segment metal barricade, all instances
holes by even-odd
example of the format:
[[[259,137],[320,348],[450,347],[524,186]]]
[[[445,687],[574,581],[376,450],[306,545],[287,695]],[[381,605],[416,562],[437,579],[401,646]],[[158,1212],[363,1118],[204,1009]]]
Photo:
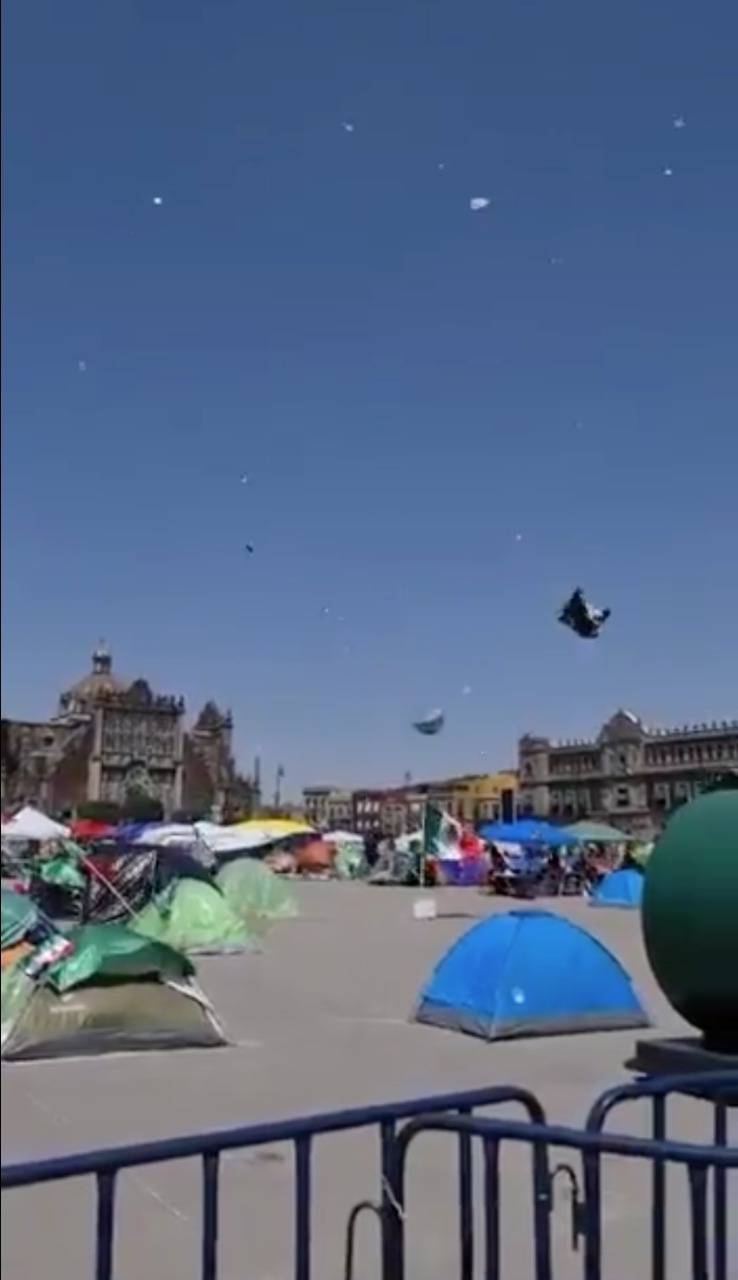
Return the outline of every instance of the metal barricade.
[[[351,1280],[353,1235],[358,1214],[366,1208],[378,1215],[381,1231],[381,1271],[383,1280],[402,1280],[405,1274],[406,1230],[405,1189],[407,1152],[415,1138],[423,1132],[452,1133],[458,1148],[459,1280],[475,1280],[473,1148],[476,1139],[483,1147],[484,1280],[501,1280],[500,1149],[504,1143],[523,1144],[531,1149],[532,1280],[552,1280],[551,1226],[554,1178],[564,1170],[572,1182],[572,1236],[575,1247],[583,1239],[583,1280],[601,1280],[601,1158],[606,1155],[647,1160],[652,1163],[652,1280],[665,1280],[664,1255],[666,1219],[665,1166],[683,1166],[689,1182],[692,1280],[729,1280],[726,1242],[730,1209],[726,1192],[727,1170],[738,1170],[738,1147],[727,1146],[726,1092],[738,1095],[738,1071],[712,1075],[648,1080],[610,1090],[595,1103],[582,1130],[548,1124],[541,1104],[529,1091],[515,1087],[499,1087],[416,1099],[184,1137],[2,1166],[2,1189],[19,1188],[87,1175],[97,1179],[97,1211],[94,1280],[113,1280],[117,1175],[123,1170],[189,1157],[200,1158],[202,1170],[201,1280],[217,1280],[220,1156],[227,1151],[287,1142],[295,1148],[294,1280],[311,1280],[312,1158],[314,1140],[330,1134],[373,1127],[378,1132],[380,1149],[379,1194],[376,1201],[362,1201],[349,1217],[345,1266],[346,1280]],[[677,1092],[705,1097],[715,1108],[714,1145],[670,1141],[666,1135],[666,1098]],[[641,1138],[606,1131],[605,1122],[617,1104],[645,1097],[652,1101],[652,1136]],[[583,1165],[583,1192],[572,1165],[549,1166],[551,1148],[578,1151]],[[524,1121],[478,1116],[477,1110],[513,1103],[523,1108]],[[707,1214],[710,1183],[713,1191],[712,1254],[708,1254]]]

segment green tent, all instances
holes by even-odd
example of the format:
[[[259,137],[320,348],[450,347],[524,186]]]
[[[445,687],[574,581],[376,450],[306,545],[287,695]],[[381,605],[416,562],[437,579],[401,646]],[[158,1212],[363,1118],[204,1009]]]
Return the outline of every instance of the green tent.
[[[22,940],[30,929],[38,922],[39,916],[38,909],[34,903],[27,895],[18,893],[12,890],[2,889],[0,941],[3,948],[13,946]]]
[[[236,858],[222,867],[217,874],[216,881],[232,911],[253,930],[262,934],[273,922],[295,917],[298,913],[297,901],[291,886],[263,863],[252,858]]]
[[[607,824],[587,821],[581,821],[565,828],[565,834],[575,836],[582,843],[623,843],[631,841],[634,837]]]
[[[146,905],[131,922],[131,928],[140,934],[174,948],[178,951],[207,953],[240,952],[247,948],[253,937],[245,920],[238,916],[218,889],[204,881],[187,878],[171,882],[167,889]]]
[[[27,975],[28,956],[3,972],[0,996],[1,1018],[1,1054],[3,1059],[30,1059],[180,1047],[212,1047],[227,1043],[209,1003],[195,982],[193,965],[187,958],[159,942],[146,938],[123,925],[84,925],[69,932],[73,951],[35,978]]]

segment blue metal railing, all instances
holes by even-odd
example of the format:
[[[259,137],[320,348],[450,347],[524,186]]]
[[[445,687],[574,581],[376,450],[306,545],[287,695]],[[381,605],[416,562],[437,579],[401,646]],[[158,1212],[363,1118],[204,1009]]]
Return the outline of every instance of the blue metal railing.
[[[381,1178],[380,1216],[383,1276],[395,1276],[396,1209],[390,1193],[397,1123],[420,1113],[456,1112],[468,1116],[479,1108],[513,1103],[522,1107],[531,1121],[545,1123],[543,1108],[532,1093],[514,1086],[499,1086],[458,1093],[439,1095],[205,1133],[2,1166],[1,1185],[4,1190],[83,1176],[95,1176],[97,1185],[95,1280],[113,1280],[116,1177],[122,1170],[185,1158],[200,1157],[202,1162],[202,1219],[201,1280],[217,1280],[219,1175],[221,1154],[227,1151],[290,1142],[295,1148],[295,1211],[294,1280],[311,1280],[311,1160],[313,1139],[332,1133],[376,1127],[380,1136]],[[473,1220],[471,1138],[462,1132],[459,1136],[459,1204],[461,1277],[472,1280]]]
[[[458,1146],[459,1280],[473,1280],[475,1268],[473,1148],[476,1138],[483,1147],[485,1280],[500,1280],[500,1146],[506,1142],[522,1143],[532,1148],[533,1280],[552,1280],[551,1238],[552,1186],[558,1171],[566,1170],[572,1182],[572,1230],[574,1244],[584,1238],[583,1271],[585,1280],[601,1280],[601,1157],[606,1154],[652,1162],[652,1280],[663,1280],[666,1218],[665,1169],[669,1163],[686,1168],[690,1200],[693,1280],[728,1280],[727,1238],[730,1207],[726,1192],[727,1170],[738,1169],[738,1148],[727,1146],[726,1092],[738,1097],[738,1071],[704,1076],[675,1077],[647,1080],[609,1090],[592,1106],[584,1130],[548,1125],[541,1103],[525,1089],[504,1086],[409,1100],[3,1166],[1,1181],[4,1190],[87,1175],[97,1179],[97,1215],[94,1274],[97,1280],[113,1280],[117,1174],[126,1169],[197,1156],[202,1164],[201,1280],[217,1280],[220,1157],[224,1152],[276,1143],[291,1143],[295,1150],[294,1280],[311,1280],[312,1158],[314,1140],[332,1133],[376,1127],[380,1142],[380,1194],[377,1202],[366,1201],[352,1210],[347,1238],[346,1277],[350,1280],[356,1215],[365,1208],[375,1211],[381,1224],[382,1280],[403,1280],[405,1265],[405,1185],[407,1152],[416,1135],[428,1131],[453,1133]],[[672,1093],[697,1093],[715,1106],[714,1144],[710,1146],[671,1141],[666,1138],[666,1099]],[[617,1105],[644,1097],[652,1101],[652,1137],[640,1138],[605,1131],[605,1122]],[[571,1165],[559,1165],[551,1172],[549,1158],[551,1147],[572,1149],[582,1155],[584,1195],[580,1197],[577,1175]],[[481,1108],[510,1104],[521,1106],[527,1119],[521,1121],[474,1115]],[[713,1191],[712,1273],[708,1251],[707,1216],[710,1187]]]

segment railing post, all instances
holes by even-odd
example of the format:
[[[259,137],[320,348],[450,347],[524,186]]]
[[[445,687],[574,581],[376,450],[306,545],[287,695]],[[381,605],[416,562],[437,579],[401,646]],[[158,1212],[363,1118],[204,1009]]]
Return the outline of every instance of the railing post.
[[[312,1140],[311,1136],[302,1136],[295,1139],[295,1280],[310,1280],[311,1266],[311,1160]]]
[[[217,1280],[218,1264],[219,1193],[219,1168],[220,1160],[219,1153],[204,1155],[202,1161],[203,1183],[202,1240],[202,1280]]]
[[[96,1258],[96,1267],[95,1274],[96,1280],[111,1280],[113,1272],[115,1193],[116,1171],[98,1173],[96,1178],[97,1186]]]

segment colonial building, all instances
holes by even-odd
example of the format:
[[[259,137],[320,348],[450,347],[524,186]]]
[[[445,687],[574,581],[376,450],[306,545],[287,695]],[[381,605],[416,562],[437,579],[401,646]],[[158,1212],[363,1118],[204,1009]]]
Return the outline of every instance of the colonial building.
[[[303,792],[303,806],[305,818],[309,824],[326,831],[343,829],[352,825],[353,814],[352,793],[333,786],[319,785],[305,788]]]
[[[738,768],[738,720],[698,724],[667,729],[649,728],[632,712],[620,709],[592,740],[554,742],[544,737],[525,735],[519,742],[519,812],[565,822],[588,818],[605,821],[647,839],[660,830],[668,813],[717,779],[720,775]]]
[[[511,820],[514,815],[517,777],[513,770],[499,773],[464,775],[441,780],[412,783],[402,787],[382,790],[358,790],[353,793],[354,827],[360,834],[381,833],[394,836],[417,830],[422,823],[426,805],[431,804],[463,822],[474,825],[484,821]]]
[[[233,723],[230,713],[222,713],[212,702],[208,702],[189,733],[184,729],[185,701],[180,697],[153,693],[145,679],[125,682],[114,673],[111,654],[101,646],[93,654],[91,672],[60,696],[57,714],[46,722],[2,720],[2,755],[3,809],[24,801],[33,802],[49,813],[74,812],[87,802],[100,801],[123,807],[131,797],[144,795],[160,803],[167,817],[181,809],[216,816],[236,811],[250,813],[254,796],[251,782],[237,773],[231,747]]]

